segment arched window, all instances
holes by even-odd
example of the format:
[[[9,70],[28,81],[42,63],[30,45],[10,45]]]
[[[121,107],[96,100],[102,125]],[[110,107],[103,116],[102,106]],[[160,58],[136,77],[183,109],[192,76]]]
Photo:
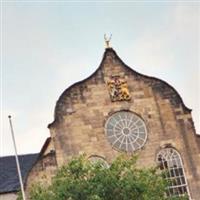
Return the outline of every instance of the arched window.
[[[100,163],[103,167],[108,168],[109,168],[109,165],[105,159],[100,156],[94,155],[93,155],[88,158],[90,162],[96,164],[94,163],[98,163],[96,162]]]
[[[164,148],[158,153],[157,157],[157,161],[159,165],[161,170],[166,170],[165,178],[168,180],[169,180],[170,185],[167,190],[167,195],[170,196],[182,196],[186,194],[189,196],[189,192],[187,182],[186,180],[182,162],[182,160],[179,153],[174,149],[172,148]]]

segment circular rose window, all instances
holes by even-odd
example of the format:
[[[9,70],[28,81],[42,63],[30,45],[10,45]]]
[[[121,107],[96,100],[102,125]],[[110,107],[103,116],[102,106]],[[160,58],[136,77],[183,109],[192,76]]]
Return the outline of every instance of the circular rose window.
[[[105,129],[106,135],[108,140],[112,146],[113,147],[120,150],[128,152],[132,152],[137,150],[144,146],[145,143],[147,138],[147,132],[145,124],[143,120],[139,117],[133,113],[128,111],[122,111],[114,113],[112,116],[110,116],[105,125]]]

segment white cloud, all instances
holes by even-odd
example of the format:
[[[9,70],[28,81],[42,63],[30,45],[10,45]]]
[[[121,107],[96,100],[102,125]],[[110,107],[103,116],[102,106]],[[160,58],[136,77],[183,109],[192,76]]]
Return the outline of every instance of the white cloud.
[[[105,29],[109,31],[114,29],[113,36],[113,46],[117,46],[115,38],[118,39],[120,48],[118,52],[120,57],[129,65],[139,72],[161,78],[168,82],[178,90],[187,106],[193,109],[193,114],[197,130],[200,134],[199,114],[200,108],[200,88],[199,43],[199,38],[197,30],[199,26],[198,21],[198,8],[193,6],[145,7],[124,6],[122,10],[120,6],[113,7],[111,6],[106,7],[106,12],[104,12],[103,7],[95,7],[94,12],[98,11],[98,16],[90,16],[95,13],[87,12],[87,8],[82,12],[82,7],[79,7],[80,17],[72,10],[67,8],[27,7],[29,6],[13,7],[6,8],[6,47],[6,65],[4,77],[5,81],[5,100],[6,104],[3,122],[3,154],[9,154],[13,153],[13,147],[7,117],[8,113],[12,115],[16,134],[16,140],[19,147],[19,153],[34,152],[39,151],[46,137],[49,137],[49,130],[45,127],[53,121],[53,112],[56,101],[61,93],[71,84],[85,78],[93,72],[100,63],[102,54],[99,45],[103,44],[103,34]],[[84,21],[80,19],[84,13]],[[100,34],[102,34],[102,42],[100,39]]]
[[[26,114],[22,111],[4,110],[3,113],[4,118],[3,119],[3,123],[1,139],[1,143],[2,145],[1,149],[0,156],[5,155],[13,155],[14,153],[14,149],[12,137],[9,123],[7,115],[12,115],[12,121],[14,132],[17,148],[19,154],[30,153],[39,152],[46,138],[50,136],[49,131],[47,127],[48,123],[50,123],[51,122],[48,116],[50,116],[49,113],[43,112],[43,110],[40,111],[40,112],[32,110],[31,115],[26,115],[25,121],[23,115]]]
[[[193,109],[193,116],[195,123],[196,130],[200,135],[200,117],[199,113],[200,109],[200,71],[199,44],[198,28],[200,27],[199,22],[199,8],[192,6],[174,6],[166,16],[166,23],[161,26],[163,30],[158,27],[150,29],[147,26],[147,30],[131,43],[128,52],[124,53],[127,59],[127,63],[134,63],[133,68],[142,73],[163,79],[173,86],[179,93],[183,99],[184,102],[188,107]]]

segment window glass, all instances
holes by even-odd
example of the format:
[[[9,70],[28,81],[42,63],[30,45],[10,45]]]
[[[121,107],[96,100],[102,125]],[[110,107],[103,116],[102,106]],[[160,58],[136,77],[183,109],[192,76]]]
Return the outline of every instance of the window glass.
[[[132,152],[139,149],[144,146],[145,143],[147,138],[147,133],[145,124],[143,120],[139,117],[133,113],[128,111],[121,111],[113,114],[107,121],[105,125],[105,130],[107,138],[110,143],[114,148],[127,152]]]
[[[186,181],[184,173],[184,171],[181,158],[180,155],[175,149],[171,148],[165,148],[160,151],[157,156],[157,161],[161,170],[166,170],[165,177],[168,181],[169,179],[170,185],[167,189],[167,195],[170,196],[182,196],[186,194],[189,196],[189,192]]]
[[[89,160],[90,162],[96,164],[94,163],[99,163],[104,167],[108,168],[109,166],[109,165],[104,158],[103,158],[99,156],[95,156],[97,155],[89,157]]]

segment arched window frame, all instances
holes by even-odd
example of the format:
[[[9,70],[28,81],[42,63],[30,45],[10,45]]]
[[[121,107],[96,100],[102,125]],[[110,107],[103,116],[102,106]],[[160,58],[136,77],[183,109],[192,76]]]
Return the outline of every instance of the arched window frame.
[[[93,163],[100,161],[98,162],[102,163],[102,166],[106,167],[104,168],[108,168],[111,166],[109,164],[104,157],[97,155],[92,155],[88,157],[89,158],[87,159]]]
[[[156,161],[158,164],[161,170],[166,170],[166,173],[165,178],[171,181],[170,185],[171,184],[167,189],[167,195],[170,196],[182,196],[185,194],[187,194],[190,200],[191,200],[191,198],[187,180],[185,173],[183,162],[180,154],[177,150],[172,147],[167,147],[160,150],[159,151],[156,156]]]

